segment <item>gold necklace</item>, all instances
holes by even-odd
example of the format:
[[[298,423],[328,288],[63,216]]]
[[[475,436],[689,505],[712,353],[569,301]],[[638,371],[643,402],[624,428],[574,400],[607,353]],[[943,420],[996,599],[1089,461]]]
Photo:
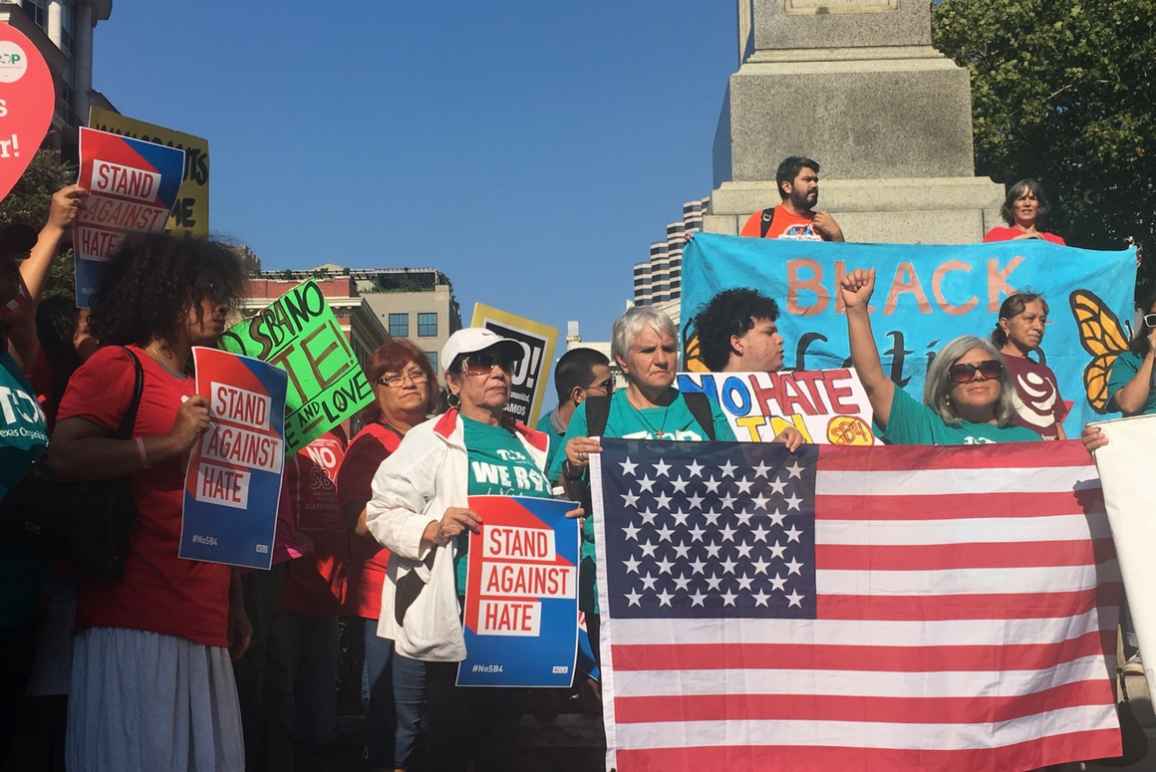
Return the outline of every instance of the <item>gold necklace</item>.
[[[670,405],[667,405],[664,409],[662,417],[661,427],[656,429],[645,416],[642,408],[635,408],[641,422],[654,439],[664,439],[666,436],[665,428],[669,415]]]

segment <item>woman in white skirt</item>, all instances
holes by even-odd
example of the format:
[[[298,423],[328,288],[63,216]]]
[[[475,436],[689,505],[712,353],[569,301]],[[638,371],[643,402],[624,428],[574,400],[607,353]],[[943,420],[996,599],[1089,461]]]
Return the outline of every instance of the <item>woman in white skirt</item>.
[[[212,345],[223,330],[229,309],[243,290],[243,271],[235,255],[221,244],[197,239],[155,235],[128,240],[109,264],[91,305],[90,329],[103,345],[73,376],[61,402],[49,460],[61,476],[74,479],[130,478],[137,515],[119,581],[80,581],[66,748],[66,764],[71,772],[238,772],[244,769],[242,729],[229,648],[238,656],[247,644],[249,628],[239,596],[239,586],[230,567],[177,558],[187,452],[210,425],[207,400],[195,394],[190,372],[192,345]],[[113,438],[132,404],[136,377],[135,358],[141,366],[143,385],[130,439]]]

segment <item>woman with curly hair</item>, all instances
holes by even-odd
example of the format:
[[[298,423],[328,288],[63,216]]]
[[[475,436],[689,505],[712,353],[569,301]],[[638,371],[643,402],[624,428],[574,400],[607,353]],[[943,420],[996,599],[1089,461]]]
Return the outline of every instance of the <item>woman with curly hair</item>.
[[[49,456],[56,473],[71,480],[129,477],[137,513],[120,580],[82,583],[79,593],[66,752],[68,769],[80,772],[224,771],[244,769],[242,729],[230,653],[240,656],[251,633],[239,594],[239,583],[228,566],[178,558],[186,454],[209,425],[208,401],[194,393],[195,381],[190,375],[192,345],[212,345],[223,331],[229,311],[243,291],[244,274],[237,256],[222,244],[206,240],[157,234],[130,238],[113,257],[91,302],[90,329],[103,346],[75,372],[61,401]],[[143,384],[129,439],[114,438],[132,403],[139,366]]]

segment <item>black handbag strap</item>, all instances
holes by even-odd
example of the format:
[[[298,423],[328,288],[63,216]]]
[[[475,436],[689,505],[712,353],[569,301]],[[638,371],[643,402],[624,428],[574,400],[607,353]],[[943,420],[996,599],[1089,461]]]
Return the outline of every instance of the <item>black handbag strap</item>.
[[[134,371],[134,384],[133,395],[128,408],[118,427],[115,438],[120,439],[131,439],[143,391],[144,374],[142,365],[136,354],[129,347],[122,347],[132,360]]]

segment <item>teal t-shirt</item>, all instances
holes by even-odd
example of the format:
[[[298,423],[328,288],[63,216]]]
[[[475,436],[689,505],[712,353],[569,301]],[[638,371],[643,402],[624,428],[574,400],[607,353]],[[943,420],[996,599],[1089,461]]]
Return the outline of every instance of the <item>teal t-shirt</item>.
[[[48,439],[45,418],[34,391],[21,376],[17,365],[8,353],[0,351],[0,500],[4,497],[15,484],[27,474],[31,465],[46,450]],[[37,611],[41,574],[41,561],[27,557],[26,547],[19,544],[0,545],[0,630],[24,625]]]
[[[550,497],[550,486],[544,472],[535,466],[533,460],[513,431],[501,426],[494,426],[462,416],[468,463],[468,495],[510,495],[544,497]],[[468,567],[467,559],[469,542],[468,533],[458,537],[455,565],[456,585],[459,595],[464,594]]]
[[[897,387],[894,392],[888,424],[885,430],[881,430],[876,423],[876,432],[888,444],[959,445],[990,444],[1012,442],[1041,441],[1041,435],[1026,428],[1014,425],[1000,427],[992,424],[963,421],[959,426],[948,426],[936,412]]]
[[[565,433],[565,427],[560,431],[554,424],[555,411],[550,411],[541,417],[536,425],[536,429],[546,434],[550,441],[546,465],[546,469],[550,469],[553,465],[555,458],[561,454],[564,445],[563,440]]]
[[[1114,399],[1117,392],[1131,381],[1137,373],[1142,363],[1142,358],[1129,350],[1119,355],[1111,368],[1108,381],[1108,394]],[[1148,398],[1139,414],[1149,414],[1156,413],[1156,387],[1150,387]]]
[[[9,354],[0,351],[0,500],[4,497],[12,486],[24,477],[32,463],[44,452],[48,443],[47,429],[44,414],[37,400],[35,392],[19,374],[19,368]]]
[[[620,390],[611,395],[606,427],[601,436],[609,438],[638,439],[660,439],[682,441],[704,441],[710,438],[692,414],[680,392],[669,406],[639,409],[630,404],[626,390]],[[561,443],[562,447],[573,438],[587,436],[586,402],[584,402],[575,409]],[[709,399],[716,441],[735,441],[735,437],[726,416],[714,400]],[[595,537],[592,516],[586,516],[583,525],[581,558],[595,561]],[[549,466],[549,478],[554,481],[561,478],[565,454],[562,450]],[[590,602],[583,602],[584,610],[599,613],[596,593]]]

